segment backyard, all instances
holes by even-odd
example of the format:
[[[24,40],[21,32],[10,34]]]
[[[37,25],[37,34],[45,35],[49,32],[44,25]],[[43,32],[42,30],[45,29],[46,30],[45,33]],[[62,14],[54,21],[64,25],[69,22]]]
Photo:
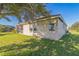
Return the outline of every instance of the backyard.
[[[29,36],[22,35],[22,34],[8,33],[0,33],[0,56],[68,56],[77,55],[75,56],[79,55],[79,34],[77,33],[70,33],[64,36],[59,40],[57,41],[45,39],[41,39]]]

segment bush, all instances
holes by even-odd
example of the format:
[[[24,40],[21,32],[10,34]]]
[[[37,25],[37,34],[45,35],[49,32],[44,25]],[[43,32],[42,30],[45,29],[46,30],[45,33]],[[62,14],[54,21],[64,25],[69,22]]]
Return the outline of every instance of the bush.
[[[14,29],[10,32],[17,33],[17,31],[18,30]]]

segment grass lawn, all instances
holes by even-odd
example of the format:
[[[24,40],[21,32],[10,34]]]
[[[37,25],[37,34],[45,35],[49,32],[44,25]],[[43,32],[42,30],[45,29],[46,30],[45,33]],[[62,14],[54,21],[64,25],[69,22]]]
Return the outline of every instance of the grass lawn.
[[[68,34],[63,37],[58,41],[43,39],[39,39],[32,37],[19,34],[9,33],[0,33],[0,56],[49,56],[53,55],[60,56],[68,56],[75,55],[79,55],[79,34],[75,33],[74,35],[74,33],[70,34]]]

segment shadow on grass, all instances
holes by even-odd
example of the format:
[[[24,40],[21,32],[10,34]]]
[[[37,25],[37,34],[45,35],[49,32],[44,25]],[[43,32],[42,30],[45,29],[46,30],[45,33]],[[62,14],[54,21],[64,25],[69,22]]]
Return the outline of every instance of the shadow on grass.
[[[52,40],[38,39],[32,39],[34,38],[25,41],[21,43],[17,44],[14,44],[6,46],[0,47],[0,55],[4,55],[9,56],[7,55],[11,56],[9,55],[15,56],[13,55],[24,56],[53,56],[51,55],[60,56],[73,56],[71,55],[76,56],[74,55],[79,56],[79,35],[73,34],[68,34],[64,36],[59,40],[57,41]],[[31,42],[28,44],[26,43]]]
[[[0,36],[5,36],[7,34],[0,34]]]

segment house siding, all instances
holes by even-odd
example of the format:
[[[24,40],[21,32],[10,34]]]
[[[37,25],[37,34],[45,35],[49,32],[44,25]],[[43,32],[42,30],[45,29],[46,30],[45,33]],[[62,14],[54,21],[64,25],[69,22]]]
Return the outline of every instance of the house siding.
[[[67,30],[66,25],[58,18],[57,18],[50,20],[46,20],[35,22],[31,24],[29,24],[23,25],[23,34],[26,35],[33,36],[37,36],[41,38],[45,38],[53,40],[57,40],[61,38],[66,32]],[[48,24],[50,22],[54,22],[55,24],[55,30],[53,31],[49,31]],[[36,31],[32,30],[34,31],[30,31],[30,27],[33,26],[33,29],[35,26],[37,30]]]
[[[48,21],[37,22],[36,25],[34,22],[34,25],[37,29],[36,33],[34,33],[35,35],[40,37],[43,38],[47,38],[53,40],[57,40],[61,38],[66,32],[66,28],[63,27],[67,27],[58,19],[55,19],[59,21],[58,22],[55,26],[55,31],[49,31],[48,26]],[[52,20],[51,22],[53,22]]]
[[[26,35],[30,36],[28,35],[33,36],[33,32],[31,31],[30,30],[30,26],[32,26],[32,24],[26,24],[28,25],[23,25],[23,34]]]
[[[58,25],[57,29],[58,27],[57,32],[57,37],[55,38],[60,39],[65,33],[66,35],[67,28],[66,30],[66,25],[62,22],[59,20],[58,21]]]

